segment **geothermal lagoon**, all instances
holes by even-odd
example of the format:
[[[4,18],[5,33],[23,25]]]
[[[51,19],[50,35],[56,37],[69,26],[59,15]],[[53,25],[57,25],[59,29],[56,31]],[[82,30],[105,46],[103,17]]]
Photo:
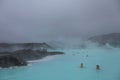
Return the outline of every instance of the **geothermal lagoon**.
[[[119,48],[115,48],[97,47],[89,47],[85,49],[68,49],[58,50],[66,53],[64,55],[54,56],[49,56],[44,58],[44,59],[31,62],[29,62],[29,65],[24,67],[11,68],[7,69],[0,69],[0,80],[120,80],[120,50]],[[101,70],[96,70],[96,66],[97,64],[100,65]],[[85,68],[80,68],[80,64],[83,63],[84,67]]]

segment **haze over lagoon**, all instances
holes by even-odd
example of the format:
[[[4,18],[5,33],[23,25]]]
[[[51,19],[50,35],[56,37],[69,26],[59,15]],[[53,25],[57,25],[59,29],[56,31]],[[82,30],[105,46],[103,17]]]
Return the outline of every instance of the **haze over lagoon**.
[[[95,43],[93,43],[84,40],[92,36],[103,34],[114,33],[119,33],[120,31],[120,1],[118,0],[0,0],[0,42],[15,43],[26,43],[33,42],[37,43],[46,42],[51,46],[58,47],[60,47],[55,50],[50,50],[53,51],[60,51],[65,53],[64,55],[58,56],[48,56],[39,61],[30,63],[28,63],[33,65],[29,66],[14,68],[10,68],[0,69],[0,80],[55,80],[119,80],[120,78],[119,73],[120,75],[120,68],[119,70],[120,64],[119,60],[120,52],[120,48],[116,48],[111,46],[108,44],[104,45],[106,46],[101,46]],[[96,70],[96,65],[100,65],[101,70]],[[80,68],[80,67],[81,62],[82,64],[83,62],[84,68]]]
[[[33,42],[50,41],[62,39],[62,40],[67,39],[72,39],[87,38],[87,37],[99,34],[119,32],[120,28],[120,2],[119,0],[49,0],[22,0],[1,0],[0,3],[0,42]]]

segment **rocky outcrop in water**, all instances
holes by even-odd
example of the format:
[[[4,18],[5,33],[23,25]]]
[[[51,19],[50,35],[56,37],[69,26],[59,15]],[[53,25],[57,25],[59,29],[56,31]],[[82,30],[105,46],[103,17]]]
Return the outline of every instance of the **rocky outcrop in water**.
[[[65,53],[61,52],[53,52],[55,51],[51,52],[47,51],[47,49],[52,49],[52,47],[45,43],[25,43],[13,44],[1,43],[0,46],[1,49],[5,49],[1,51],[0,52],[0,67],[5,68],[17,66],[23,66],[27,65],[27,62],[33,60],[41,59],[47,56],[54,55],[61,55]],[[12,49],[14,48],[17,47],[17,50],[15,49],[12,51],[8,49]]]
[[[33,60],[41,59],[47,56],[53,55],[57,55],[64,54],[63,52],[49,52],[45,50],[45,51],[36,50],[32,50],[28,49],[29,50],[19,50],[12,53],[13,56],[14,54],[14,56],[22,59],[26,61]]]
[[[0,67],[5,68],[16,66],[26,66],[27,64],[27,62],[19,58],[15,57],[11,55],[3,55],[5,56],[0,56]]]
[[[92,37],[89,38],[90,41],[99,43],[100,45],[104,45],[108,44],[114,47],[120,47],[120,33],[112,33],[110,34],[100,35]]]
[[[61,55],[65,53],[61,52],[50,52],[46,51],[34,50],[29,49],[27,50],[20,50],[12,52],[0,52],[0,67],[4,68],[8,67],[19,66],[23,66],[27,65],[27,61],[35,60],[45,58],[43,57],[54,55]]]

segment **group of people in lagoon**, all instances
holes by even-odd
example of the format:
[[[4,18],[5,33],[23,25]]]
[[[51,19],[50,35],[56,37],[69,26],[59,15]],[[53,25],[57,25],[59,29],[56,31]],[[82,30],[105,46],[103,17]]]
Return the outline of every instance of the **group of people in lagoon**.
[[[96,66],[96,70],[101,70],[100,65],[97,64]],[[80,65],[80,68],[84,68],[84,66],[82,62]],[[88,57],[88,55],[85,56]]]
[[[101,70],[100,67],[101,66],[97,64],[96,66],[96,70]],[[80,68],[84,68],[84,66],[82,62],[80,65]]]

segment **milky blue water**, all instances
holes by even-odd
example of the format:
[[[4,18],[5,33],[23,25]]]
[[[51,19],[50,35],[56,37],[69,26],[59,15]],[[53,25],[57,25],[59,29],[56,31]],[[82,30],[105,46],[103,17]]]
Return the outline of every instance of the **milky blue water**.
[[[36,63],[32,63],[32,66],[23,67],[12,69],[0,69],[0,80],[120,80],[120,49],[112,49],[94,48],[87,48],[89,49],[85,49],[79,50],[80,49],[63,50],[65,53],[65,55],[59,56],[56,57],[56,58],[46,61],[41,61]],[[101,68],[101,70],[97,71],[95,67],[96,67],[96,64],[99,64]],[[84,68],[82,69],[80,68],[80,64],[82,63],[84,64]],[[88,56],[88,57],[86,56],[87,54]]]

